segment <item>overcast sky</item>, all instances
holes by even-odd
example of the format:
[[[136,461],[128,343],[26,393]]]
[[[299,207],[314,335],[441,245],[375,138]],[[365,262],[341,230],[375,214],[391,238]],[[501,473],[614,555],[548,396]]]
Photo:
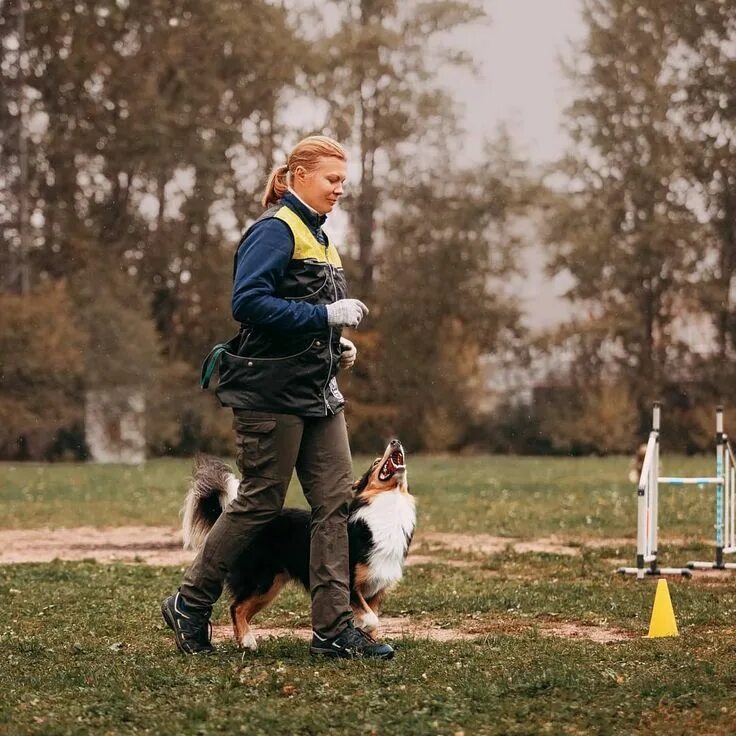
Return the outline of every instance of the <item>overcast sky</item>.
[[[444,75],[466,110],[465,122],[473,144],[477,145],[502,122],[507,122],[514,138],[533,162],[541,163],[554,159],[563,152],[566,138],[561,128],[561,114],[570,96],[570,85],[561,72],[558,57],[562,54],[569,56],[570,42],[581,38],[584,30],[580,13],[580,0],[485,0],[489,21],[458,32],[453,40],[471,53],[480,68],[479,78],[473,79],[467,73],[453,72]]]
[[[465,108],[465,124],[471,140],[465,150],[470,153],[502,123],[506,123],[518,148],[534,164],[543,164],[559,157],[564,152],[567,140],[561,125],[563,111],[571,96],[571,86],[560,69],[559,56],[569,58],[572,43],[581,39],[584,29],[580,12],[580,0],[485,0],[489,22],[470,29],[464,29],[455,40],[472,54],[479,67],[479,76],[473,79],[466,74],[455,73],[446,75],[454,92]],[[541,247],[528,249],[522,261],[527,274],[511,283],[522,303],[527,323],[534,329],[547,328],[569,317],[571,310],[568,302],[561,297],[571,282],[563,274],[552,280],[544,274],[545,255]]]

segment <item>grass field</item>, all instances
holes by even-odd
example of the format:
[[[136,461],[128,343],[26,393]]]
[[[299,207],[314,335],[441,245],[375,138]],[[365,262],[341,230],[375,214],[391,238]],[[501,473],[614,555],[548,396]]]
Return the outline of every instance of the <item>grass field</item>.
[[[635,495],[626,478],[627,459],[455,458],[409,458],[411,488],[419,503],[417,552],[424,562],[407,567],[405,578],[388,600],[384,615],[405,618],[428,629],[472,636],[443,641],[406,637],[393,640],[398,656],[391,662],[327,662],[310,660],[304,643],[292,637],[262,640],[260,652],[244,656],[230,643],[222,643],[216,656],[189,660],[178,655],[157,610],[160,599],[179,584],[182,567],[106,564],[89,561],[0,566],[0,693],[0,734],[163,733],[334,734],[731,734],[736,732],[736,578],[703,576],[669,582],[681,637],[645,640],[655,581],[638,582],[611,574],[618,561],[632,562],[635,517]],[[72,465],[0,465],[0,528],[143,525],[176,526],[190,461],[153,461],[141,469]],[[662,557],[668,562],[711,557],[707,542],[713,523],[711,494],[693,488],[664,494],[661,501]],[[432,548],[422,533],[486,534],[528,540],[551,537],[578,550],[577,555],[515,551],[511,545],[491,553]],[[295,627],[308,625],[308,597],[289,588],[257,621],[258,626]],[[713,459],[664,457],[667,474],[710,474]],[[608,643],[558,632],[588,630],[618,634]],[[222,603],[215,609],[215,623],[227,620]],[[295,486],[289,502],[302,504]],[[367,462],[359,457],[356,472]]]

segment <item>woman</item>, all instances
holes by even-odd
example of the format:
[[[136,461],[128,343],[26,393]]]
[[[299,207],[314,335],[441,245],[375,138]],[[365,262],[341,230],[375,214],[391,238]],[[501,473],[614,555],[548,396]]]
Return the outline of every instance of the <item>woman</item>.
[[[344,401],[336,382],[337,369],[351,367],[357,353],[353,344],[340,335],[343,326],[357,327],[368,309],[361,301],[346,298],[346,284],[339,256],[321,228],[327,216],[342,195],[347,166],[345,150],[335,141],[323,136],[310,136],[297,144],[285,164],[272,171],[263,198],[264,214],[247,230],[235,253],[232,315],[241,325],[238,335],[220,350],[220,381],[216,392],[222,404],[233,408],[238,465],[242,478],[237,497],[218,519],[185,576],[178,593],[162,602],[165,622],[174,630],[179,649],[186,654],[211,652],[208,615],[219,597],[229,568],[262,527],[282,509],[294,467],[311,508],[310,580],[313,634],[310,652],[320,656],[391,658],[393,651],[387,644],[379,644],[353,626],[349,582],[347,519],[352,480],[352,466],[343,409]]]

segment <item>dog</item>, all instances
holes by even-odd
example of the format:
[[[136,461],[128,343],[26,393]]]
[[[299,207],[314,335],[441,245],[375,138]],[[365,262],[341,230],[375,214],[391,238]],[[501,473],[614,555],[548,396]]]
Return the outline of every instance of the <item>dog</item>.
[[[354,483],[348,518],[350,581],[350,602],[356,625],[371,635],[378,630],[380,607],[388,590],[400,580],[416,524],[415,498],[409,492],[404,449],[397,439],[388,444],[382,457],[376,458],[361,478]],[[257,642],[250,625],[252,618],[272,602],[288,582],[299,583],[309,592],[310,512],[286,507],[271,521],[266,524],[232,567],[225,582],[232,599],[230,608],[234,637],[240,648],[256,651]],[[225,463],[211,456],[199,455],[183,510],[183,537],[185,549],[199,549],[217,518],[237,494],[239,480]]]
[[[628,479],[632,483],[638,484],[642,471],[647,448],[647,444],[643,442],[637,449],[631,460],[629,467]]]

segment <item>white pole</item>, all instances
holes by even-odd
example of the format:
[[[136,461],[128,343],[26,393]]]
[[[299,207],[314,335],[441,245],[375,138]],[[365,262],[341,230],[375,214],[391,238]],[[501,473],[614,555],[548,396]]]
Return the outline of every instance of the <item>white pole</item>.
[[[723,551],[724,543],[723,539],[724,527],[723,505],[724,489],[723,481],[716,488],[716,567],[721,567],[723,563]],[[719,405],[716,409],[716,476],[723,478],[724,474],[724,436],[723,407]]]
[[[648,551],[649,531],[648,527],[649,511],[648,507],[651,484],[651,470],[648,470],[648,476],[645,478],[640,478],[637,488],[637,578],[644,578],[644,569],[645,559],[648,555]]]
[[[724,547],[730,547],[733,534],[732,519],[732,466],[730,449],[726,438],[724,470],[724,538]]]
[[[723,437],[724,451],[723,480],[724,512],[724,547],[728,547],[731,534],[730,533],[730,481],[731,469],[730,454],[728,440],[728,436],[724,433]]]
[[[652,569],[656,569],[657,565],[656,557],[658,552],[658,495],[659,473],[659,441],[661,410],[661,406],[660,402],[655,402],[653,408],[653,431],[656,432],[656,441],[650,479],[650,534],[649,555],[655,558],[652,564]]]
[[[731,508],[731,538],[728,543],[728,547],[736,547],[736,503],[734,503],[736,500],[736,470],[733,466],[733,457],[732,455],[731,463],[729,485],[728,483]]]

